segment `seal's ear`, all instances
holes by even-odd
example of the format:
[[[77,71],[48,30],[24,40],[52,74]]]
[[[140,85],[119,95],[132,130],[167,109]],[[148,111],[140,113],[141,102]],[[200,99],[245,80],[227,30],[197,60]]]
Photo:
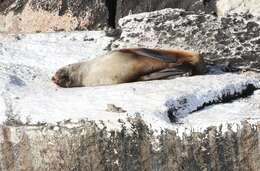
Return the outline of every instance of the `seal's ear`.
[[[161,53],[163,52],[156,49],[139,48],[132,48],[130,49],[121,49],[118,51],[125,53],[131,53],[139,56],[143,56],[155,59],[160,60],[164,62],[175,63],[177,63],[178,59],[178,58],[173,55],[168,55],[170,54]]]

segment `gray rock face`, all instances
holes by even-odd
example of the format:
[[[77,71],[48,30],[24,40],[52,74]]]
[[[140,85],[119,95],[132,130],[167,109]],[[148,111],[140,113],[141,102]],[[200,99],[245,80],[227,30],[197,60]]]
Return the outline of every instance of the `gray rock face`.
[[[258,23],[250,20],[251,15],[238,16],[240,15],[235,15],[219,18],[211,15],[197,14],[177,9],[164,9],[164,10],[127,16],[119,21],[119,24],[122,29],[122,33],[119,41],[114,44],[115,48],[138,46],[145,47],[162,47],[164,48],[169,47],[193,50],[199,52],[210,62],[216,64],[224,64],[229,63],[229,68],[236,68],[245,69],[249,68],[259,70],[260,68],[260,27]]]

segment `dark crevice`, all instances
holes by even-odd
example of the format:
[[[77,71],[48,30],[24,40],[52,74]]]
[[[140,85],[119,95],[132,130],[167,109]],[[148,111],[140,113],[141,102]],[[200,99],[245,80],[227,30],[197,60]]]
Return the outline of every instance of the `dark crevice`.
[[[228,103],[232,102],[241,98],[246,98],[252,95],[253,95],[254,91],[258,89],[255,85],[251,84],[247,84],[245,89],[242,90],[242,92],[237,92],[234,94],[226,93],[228,94],[222,94],[222,96],[212,101],[206,102],[201,106],[198,106],[196,110],[195,110],[190,113],[196,112],[203,109],[208,106],[216,104],[224,103]],[[178,123],[178,116],[177,116],[174,114],[178,111],[174,108],[170,108],[167,112],[169,118],[171,122]],[[184,107],[187,107],[187,105],[184,105]]]
[[[178,121],[178,120],[175,114],[173,113],[175,113],[175,109],[171,108],[169,110],[168,108],[167,114],[170,121],[170,122],[175,123],[179,122]]]
[[[67,0],[62,0],[61,9],[60,9],[58,14],[59,16],[63,16],[66,12],[68,8]]]
[[[117,0],[106,0],[105,3],[106,6],[108,10],[108,21],[107,21],[109,26],[113,28],[116,28],[116,14],[117,4]]]

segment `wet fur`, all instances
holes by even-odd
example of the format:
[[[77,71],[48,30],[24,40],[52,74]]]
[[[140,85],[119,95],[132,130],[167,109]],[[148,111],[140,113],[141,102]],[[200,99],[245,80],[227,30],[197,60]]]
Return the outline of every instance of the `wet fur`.
[[[56,84],[62,87],[72,87],[91,86],[106,85],[123,83],[136,81],[141,80],[150,80],[148,79],[143,79],[146,75],[166,69],[173,68],[178,68],[178,72],[187,70],[191,71],[192,75],[200,74],[204,74],[207,70],[203,58],[199,54],[189,51],[180,50],[172,49],[158,49],[136,48],[129,48],[127,49],[114,50],[109,53],[89,61],[69,65],[62,68],[58,70],[52,79]],[[162,78],[165,76],[157,76],[156,79]],[[173,73],[174,76],[174,70]]]

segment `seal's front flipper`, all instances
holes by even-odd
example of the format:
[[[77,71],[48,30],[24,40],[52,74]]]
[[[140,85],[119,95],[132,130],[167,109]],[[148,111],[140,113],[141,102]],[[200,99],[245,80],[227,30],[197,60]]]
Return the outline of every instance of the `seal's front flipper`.
[[[144,56],[146,57],[155,59],[163,61],[163,62],[176,63],[178,62],[178,58],[173,55],[170,55],[162,52],[162,51],[154,49],[142,48],[132,48],[127,49],[121,49],[118,51],[125,53],[132,53],[139,56]]]
[[[146,81],[153,80],[168,79],[172,79],[185,76],[191,76],[192,74],[192,70],[191,70],[184,68],[176,67],[178,68],[168,68],[157,72],[153,72],[153,73],[142,76],[137,80],[140,81]]]

